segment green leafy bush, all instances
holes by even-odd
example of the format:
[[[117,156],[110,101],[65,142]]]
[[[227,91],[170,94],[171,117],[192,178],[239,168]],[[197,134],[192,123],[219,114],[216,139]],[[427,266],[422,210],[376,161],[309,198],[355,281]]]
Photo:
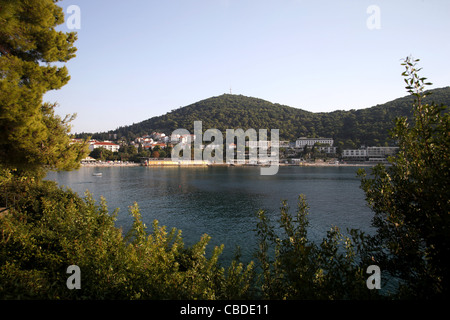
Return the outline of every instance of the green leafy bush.
[[[415,99],[413,106],[413,115],[411,119],[398,118],[391,136],[397,140],[400,149],[398,154],[389,160],[392,165],[387,167],[380,165],[372,169],[371,176],[367,177],[365,171],[361,169],[362,184],[368,203],[375,213],[373,223],[378,232],[371,240],[371,245],[375,250],[374,255],[378,265],[399,280],[399,298],[422,298],[449,297],[450,271],[448,260],[450,253],[450,172],[449,168],[450,162],[450,119],[447,106],[434,103],[425,103],[425,97],[430,94],[424,88],[431,83],[425,82],[426,78],[420,77],[418,73],[421,69],[416,66],[418,61],[408,56],[404,62],[405,69],[404,76],[408,91]]]
[[[63,190],[51,182],[45,181],[34,185],[22,185],[23,189],[27,188],[27,196],[23,197],[0,218],[0,226],[2,231],[0,251],[0,297],[4,299],[212,299],[244,298],[248,296],[253,275],[253,265],[244,266],[236,261],[226,270],[218,264],[218,258],[223,248],[216,247],[211,257],[206,257],[205,250],[210,239],[209,235],[204,235],[199,242],[189,248],[184,247],[181,232],[174,229],[169,232],[155,221],[152,232],[148,233],[145,225],[142,221],[137,203],[129,209],[134,219],[133,227],[125,237],[121,230],[115,227],[115,219],[116,213],[110,214],[105,201],[97,204],[89,193],[83,199],[70,190]],[[80,290],[69,290],[65,284],[68,278],[67,269],[71,265],[77,265],[80,269],[82,286]]]
[[[333,227],[319,245],[308,239],[308,207],[302,194],[298,201],[298,207],[295,217],[289,214],[287,203],[283,202],[280,212],[279,229],[273,226],[264,211],[259,211],[258,235],[259,241],[258,259],[260,263],[262,272],[262,294],[264,298],[271,299],[366,299],[376,297],[377,293],[367,289],[366,283],[367,275],[366,276],[367,261],[360,260],[365,244],[365,235],[357,230],[350,230],[350,236],[344,236],[337,227]]]

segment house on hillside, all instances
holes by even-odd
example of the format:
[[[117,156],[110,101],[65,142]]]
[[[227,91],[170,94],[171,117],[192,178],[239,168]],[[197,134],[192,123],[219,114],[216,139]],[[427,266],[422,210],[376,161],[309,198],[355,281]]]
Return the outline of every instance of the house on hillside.
[[[89,149],[91,151],[92,151],[96,148],[100,148],[100,147],[104,148],[113,152],[118,152],[120,147],[120,145],[113,143],[109,141],[103,141],[103,142],[95,140],[93,140],[90,142]]]

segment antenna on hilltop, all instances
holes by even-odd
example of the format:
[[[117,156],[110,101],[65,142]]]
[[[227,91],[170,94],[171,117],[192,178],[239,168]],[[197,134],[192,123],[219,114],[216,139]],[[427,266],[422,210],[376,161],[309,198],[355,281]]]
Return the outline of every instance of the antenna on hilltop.
[[[230,94],[232,94],[232,89],[230,85]]]

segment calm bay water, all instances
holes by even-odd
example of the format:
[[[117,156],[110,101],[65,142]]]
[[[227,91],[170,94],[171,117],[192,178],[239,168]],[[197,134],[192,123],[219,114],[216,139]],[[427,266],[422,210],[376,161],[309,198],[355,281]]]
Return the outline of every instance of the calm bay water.
[[[170,229],[174,227],[181,230],[186,245],[190,245],[198,241],[204,232],[212,237],[209,247],[209,251],[216,245],[225,244],[225,249],[222,258],[226,260],[232,258],[236,246],[240,246],[244,261],[251,259],[256,245],[256,234],[254,230],[257,222],[256,213],[259,209],[264,209],[273,222],[278,219],[281,200],[288,200],[291,214],[296,212],[298,194],[304,194],[310,207],[309,219],[310,223],[309,238],[319,242],[326,234],[330,227],[336,225],[344,232],[347,228],[356,228],[370,233],[372,229],[370,225],[373,214],[367,206],[359,180],[356,176],[357,167],[280,167],[278,173],[272,176],[261,176],[259,167],[154,167],[83,167],[77,171],[69,172],[50,172],[46,180],[52,180],[82,195],[88,189],[98,201],[103,195],[106,199],[111,213],[115,208],[120,208],[116,224],[126,232],[133,222],[127,207],[138,202],[144,222],[150,228],[155,219]],[[101,171],[102,177],[92,175]]]

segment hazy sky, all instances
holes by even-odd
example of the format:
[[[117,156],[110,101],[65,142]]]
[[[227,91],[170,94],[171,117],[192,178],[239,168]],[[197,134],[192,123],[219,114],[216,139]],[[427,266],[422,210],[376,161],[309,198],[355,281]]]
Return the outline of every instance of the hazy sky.
[[[44,100],[59,103],[58,114],[77,113],[77,118],[73,123],[73,132],[94,132],[110,130],[164,114],[170,110],[225,93],[241,94],[314,112],[367,108],[406,95],[401,75],[403,68],[400,60],[410,55],[421,59],[422,74],[437,88],[450,85],[450,15],[450,1],[445,0],[172,0],[65,0],[58,3],[66,11],[73,4],[81,10],[78,16],[75,10],[66,14],[66,23],[60,29],[67,32],[79,20],[77,48],[77,57],[66,64],[72,79],[62,89],[48,93]]]

